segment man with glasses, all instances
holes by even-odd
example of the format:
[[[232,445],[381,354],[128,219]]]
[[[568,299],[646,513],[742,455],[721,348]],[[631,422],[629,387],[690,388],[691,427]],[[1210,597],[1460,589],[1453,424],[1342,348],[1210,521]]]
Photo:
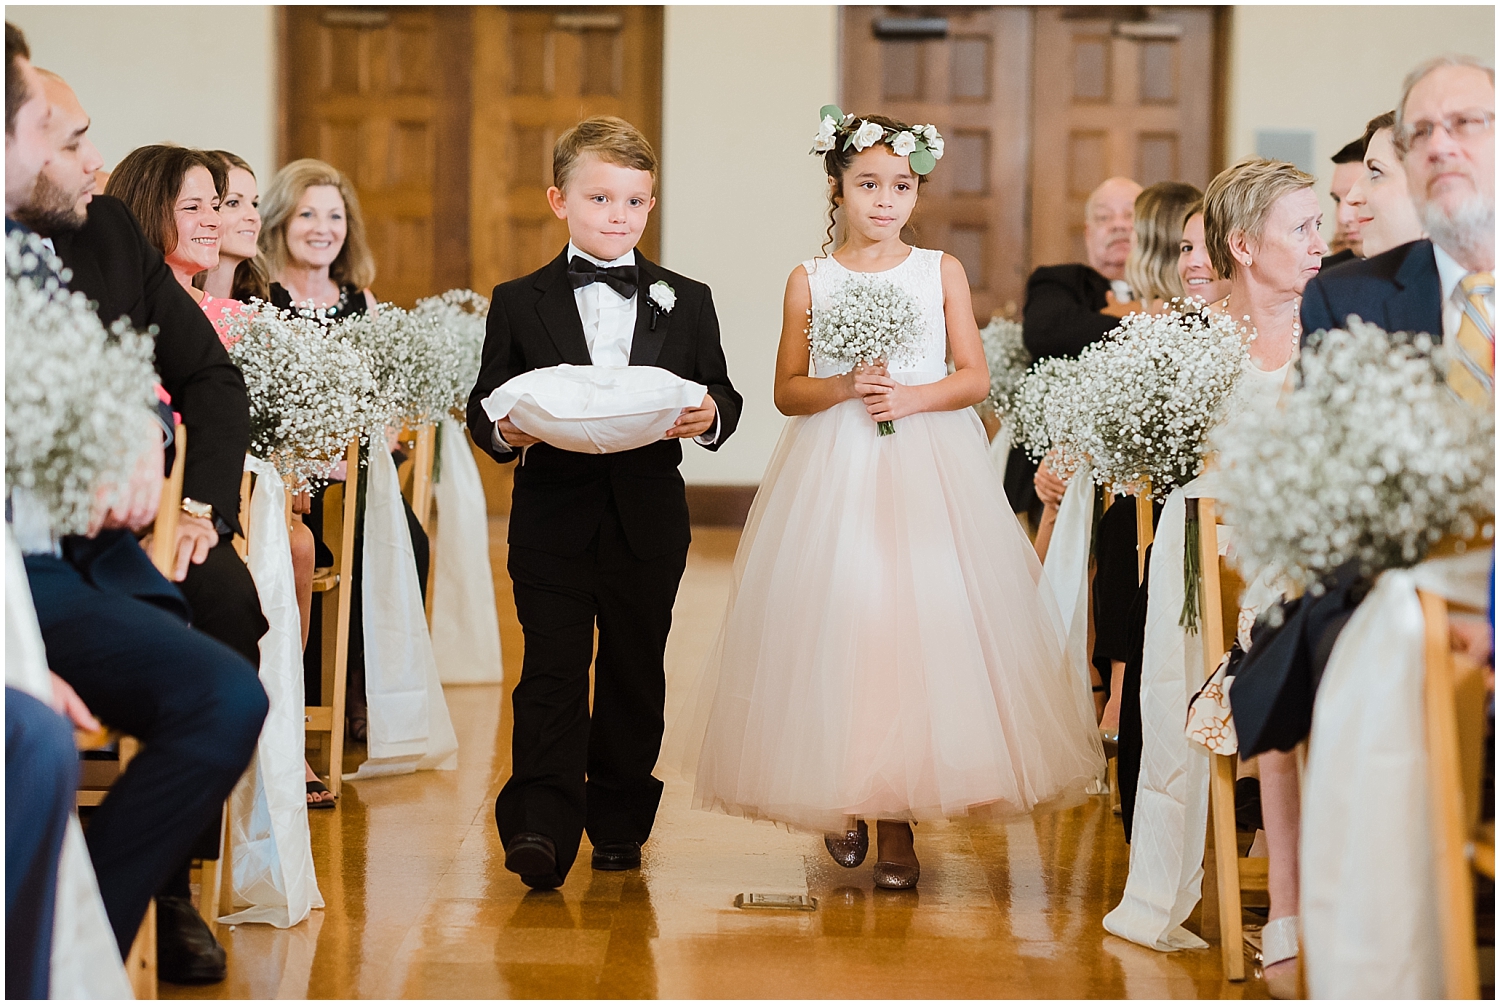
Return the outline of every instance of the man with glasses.
[[[1449,383],[1462,398],[1481,404],[1493,402],[1494,233],[1494,69],[1468,57],[1447,55],[1420,65],[1407,77],[1396,113],[1394,141],[1404,165],[1412,198],[1430,238],[1405,244],[1363,262],[1349,263],[1308,283],[1300,312],[1304,334],[1343,326],[1352,314],[1390,331],[1425,332],[1451,346]]]

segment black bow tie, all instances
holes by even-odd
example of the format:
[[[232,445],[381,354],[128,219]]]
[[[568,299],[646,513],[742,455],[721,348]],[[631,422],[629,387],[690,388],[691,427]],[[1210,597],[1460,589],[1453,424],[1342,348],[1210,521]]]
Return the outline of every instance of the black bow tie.
[[[570,282],[575,290],[596,282],[601,282],[607,285],[622,297],[628,299],[636,295],[638,288],[638,270],[636,265],[608,266],[598,266],[592,261],[581,256],[576,256],[570,259],[567,269]]]

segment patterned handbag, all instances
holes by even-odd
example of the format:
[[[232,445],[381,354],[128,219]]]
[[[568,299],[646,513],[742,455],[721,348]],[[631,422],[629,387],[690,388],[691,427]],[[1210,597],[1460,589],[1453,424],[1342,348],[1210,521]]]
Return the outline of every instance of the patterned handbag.
[[[1237,641],[1224,656],[1213,673],[1189,703],[1186,726],[1186,734],[1189,740],[1210,752],[1224,756],[1235,755],[1238,750],[1238,742],[1228,696],[1228,692],[1244,653]]]

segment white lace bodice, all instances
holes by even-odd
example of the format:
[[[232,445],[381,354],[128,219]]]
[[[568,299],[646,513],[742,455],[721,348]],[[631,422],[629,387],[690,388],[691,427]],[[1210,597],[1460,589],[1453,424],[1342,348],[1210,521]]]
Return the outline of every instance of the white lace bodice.
[[[892,269],[870,274],[893,282],[916,299],[927,322],[927,330],[921,353],[911,359],[899,361],[889,369],[892,377],[906,384],[929,383],[946,377],[948,352],[944,308],[944,297],[940,270],[943,251],[913,248],[905,261]],[[814,315],[827,308],[832,298],[853,273],[830,256],[805,262],[803,266],[808,276]],[[850,369],[848,364],[813,356],[812,375],[823,377],[844,373]]]

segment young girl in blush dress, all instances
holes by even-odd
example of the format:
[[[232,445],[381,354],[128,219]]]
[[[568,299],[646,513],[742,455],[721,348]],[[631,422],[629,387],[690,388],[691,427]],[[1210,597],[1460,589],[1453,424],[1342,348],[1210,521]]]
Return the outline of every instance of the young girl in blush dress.
[[[1000,479],[988,462],[982,424],[971,406],[984,398],[990,384],[964,270],[952,255],[905,245],[899,236],[915,208],[919,186],[943,150],[937,129],[827,110],[814,152],[823,154],[833,211],[842,206],[848,236],[832,256],[808,261],[793,271],[787,284],[775,382],[775,404],[789,418],[742,533],[725,621],[683,722],[690,761],[696,753],[695,806],[825,832],[825,843],[839,865],[857,867],[868,853],[868,820],[877,823],[877,887],[911,889],[919,878],[912,823],[986,813],[1016,814],[1082,794],[1104,765],[1088,684],[1065,666],[1061,620],[1032,547],[1009,509]],[[893,284],[919,304],[923,330],[917,348],[881,365],[852,366],[811,354],[808,332],[853,276],[861,274]],[[894,434],[878,435],[879,422],[893,422]]]

